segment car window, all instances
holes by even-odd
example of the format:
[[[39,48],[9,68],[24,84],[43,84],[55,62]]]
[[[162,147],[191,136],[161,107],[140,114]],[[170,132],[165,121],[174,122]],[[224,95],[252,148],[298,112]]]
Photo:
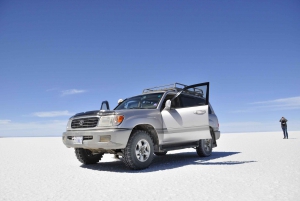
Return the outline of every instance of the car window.
[[[205,105],[205,99],[201,98],[202,97],[190,96],[186,95],[182,94],[179,96],[181,101],[182,107],[191,107]]]
[[[115,110],[128,109],[156,109],[160,100],[161,100],[163,93],[157,93],[153,94],[147,94],[133,97],[125,100],[119,105],[115,108]]]

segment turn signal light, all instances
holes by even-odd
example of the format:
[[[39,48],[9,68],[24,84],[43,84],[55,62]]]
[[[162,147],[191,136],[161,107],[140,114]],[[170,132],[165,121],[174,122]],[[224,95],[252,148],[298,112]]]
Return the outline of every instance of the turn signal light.
[[[121,124],[124,119],[124,116],[122,115],[116,115],[114,120],[114,124],[117,125]]]

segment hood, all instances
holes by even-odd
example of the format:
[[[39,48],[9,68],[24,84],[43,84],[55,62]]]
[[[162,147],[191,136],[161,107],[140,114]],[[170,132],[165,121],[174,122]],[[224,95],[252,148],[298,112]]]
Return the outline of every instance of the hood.
[[[72,118],[76,117],[89,116],[102,116],[115,114],[115,112],[114,111],[106,110],[95,110],[93,111],[89,111],[75,114]]]

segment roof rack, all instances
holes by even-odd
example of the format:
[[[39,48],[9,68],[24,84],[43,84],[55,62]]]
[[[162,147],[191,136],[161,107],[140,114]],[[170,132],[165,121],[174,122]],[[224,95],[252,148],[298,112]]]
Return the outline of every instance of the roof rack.
[[[173,91],[178,92],[182,90],[183,88],[187,86],[187,85],[182,84],[178,83],[173,83],[175,84],[171,84],[160,86],[154,87],[146,89],[143,90],[143,93],[148,93],[156,91]]]
[[[143,90],[143,94],[148,93],[154,92],[157,91],[173,91],[177,93],[178,92],[182,91],[184,87],[189,86],[179,83],[173,83],[175,84],[171,84],[155,87],[154,87],[146,89]],[[203,97],[203,90],[199,88],[195,87],[193,88],[191,88],[186,91],[183,92],[186,94],[188,94]]]

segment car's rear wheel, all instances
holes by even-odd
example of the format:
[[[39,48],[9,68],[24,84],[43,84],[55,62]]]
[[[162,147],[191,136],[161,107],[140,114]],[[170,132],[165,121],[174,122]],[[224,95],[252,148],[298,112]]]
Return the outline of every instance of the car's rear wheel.
[[[98,163],[101,159],[103,155],[104,154],[92,154],[92,152],[90,150],[81,148],[75,148],[75,153],[77,158],[81,163],[86,164],[94,164]]]
[[[199,141],[199,145],[200,146],[196,147],[196,150],[197,154],[201,157],[207,157],[211,155],[212,151],[212,139],[203,139]]]
[[[124,157],[124,162],[129,168],[134,169],[144,169],[148,167],[151,163],[153,159],[153,152],[154,150],[153,145],[153,141],[152,139],[146,131],[141,130],[137,130],[130,137],[126,147],[123,151]]]

